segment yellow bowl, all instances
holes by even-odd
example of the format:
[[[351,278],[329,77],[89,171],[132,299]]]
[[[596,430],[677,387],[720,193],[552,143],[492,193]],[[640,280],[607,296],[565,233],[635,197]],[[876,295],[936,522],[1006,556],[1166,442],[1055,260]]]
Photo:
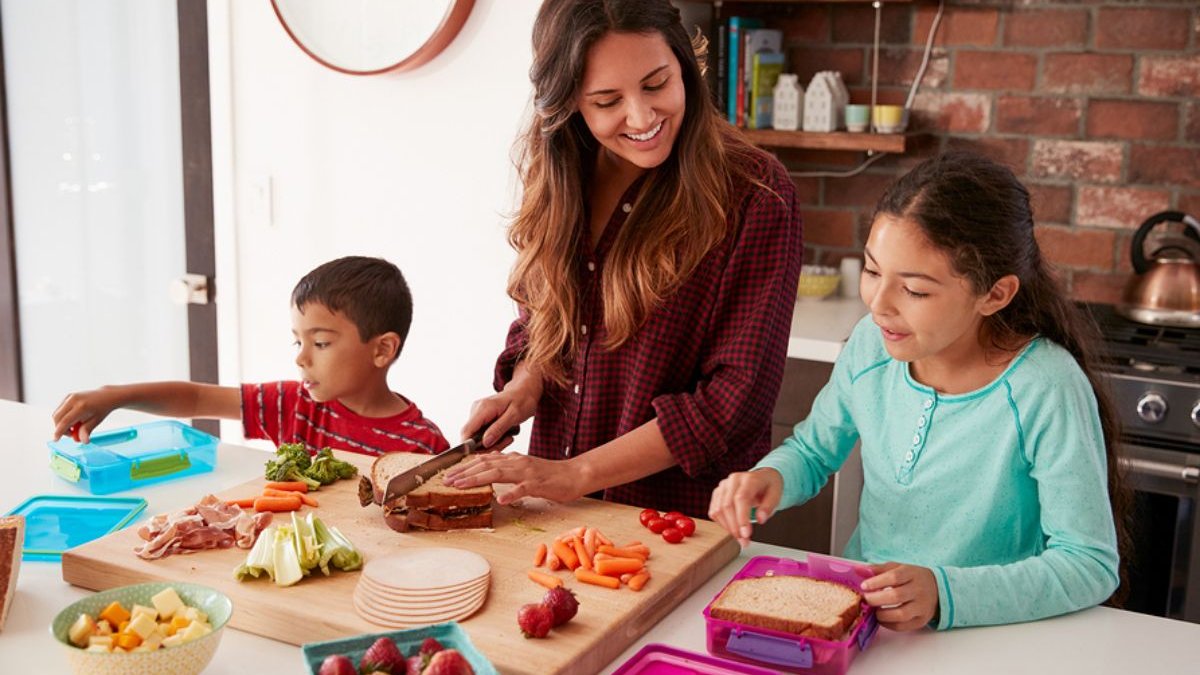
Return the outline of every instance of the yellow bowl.
[[[210,662],[217,648],[224,628],[232,614],[232,604],[229,598],[217,590],[201,585],[185,583],[143,583],[99,592],[69,605],[56,616],[50,629],[55,639],[63,646],[72,672],[78,675],[152,675],[164,673],[175,675],[194,675],[200,673]],[[137,604],[153,607],[151,597],[168,587],[173,587],[186,605],[204,611],[208,616],[213,632],[194,640],[177,646],[146,652],[114,653],[89,652],[70,644],[67,631],[81,613],[87,613],[94,617],[113,601],[118,601],[127,609]]]
[[[830,295],[837,289],[840,275],[836,274],[823,275],[815,274],[800,274],[797,292],[797,298],[803,300],[818,300]]]

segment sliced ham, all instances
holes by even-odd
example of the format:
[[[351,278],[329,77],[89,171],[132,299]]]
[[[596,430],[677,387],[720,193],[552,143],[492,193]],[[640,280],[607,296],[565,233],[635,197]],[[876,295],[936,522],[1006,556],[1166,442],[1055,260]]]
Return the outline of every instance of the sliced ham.
[[[271,523],[271,513],[249,513],[235,505],[228,504],[212,495],[207,495],[194,506],[168,514],[158,514],[138,530],[138,535],[147,542],[133,550],[142,559],[152,560],[176,553],[188,553],[216,548],[228,548],[235,545],[244,549],[251,548],[259,533]]]

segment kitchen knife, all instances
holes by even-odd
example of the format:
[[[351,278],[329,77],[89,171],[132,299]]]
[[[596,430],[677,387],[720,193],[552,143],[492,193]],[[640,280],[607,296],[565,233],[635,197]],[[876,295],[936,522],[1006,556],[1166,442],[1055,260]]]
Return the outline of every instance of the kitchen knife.
[[[461,444],[449,449],[390,479],[386,488],[383,503],[388,503],[397,498],[407,494],[421,485],[438,473],[456,464],[472,454],[485,451],[482,445],[483,430]],[[519,426],[514,426],[507,431],[498,442],[519,434]]]

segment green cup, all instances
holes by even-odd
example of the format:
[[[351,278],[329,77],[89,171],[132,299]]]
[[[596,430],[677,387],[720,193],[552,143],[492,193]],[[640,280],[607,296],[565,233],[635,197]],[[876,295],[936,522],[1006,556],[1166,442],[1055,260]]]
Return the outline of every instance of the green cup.
[[[870,106],[862,104],[850,104],[845,106],[845,122],[847,130],[851,132],[866,132],[869,122],[869,116]]]

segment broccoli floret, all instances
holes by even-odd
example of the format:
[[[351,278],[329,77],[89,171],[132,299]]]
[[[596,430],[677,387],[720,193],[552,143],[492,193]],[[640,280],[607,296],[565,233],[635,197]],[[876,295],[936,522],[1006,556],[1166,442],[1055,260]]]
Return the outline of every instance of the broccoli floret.
[[[302,471],[307,470],[311,464],[311,458],[307,449],[302,443],[292,443],[290,444],[283,444],[279,446],[276,452],[277,457],[282,459],[289,458],[294,460],[298,468]]]
[[[311,465],[304,473],[308,477],[319,481],[324,485],[330,484],[339,479],[350,478],[357,474],[357,469],[349,463],[334,458],[330,448],[324,448],[313,457]]]
[[[322,486],[320,482],[306,476],[297,464],[294,457],[288,456],[278,456],[274,459],[267,461],[265,474],[266,480],[283,482],[292,481],[301,481],[307,484],[312,491]]]

